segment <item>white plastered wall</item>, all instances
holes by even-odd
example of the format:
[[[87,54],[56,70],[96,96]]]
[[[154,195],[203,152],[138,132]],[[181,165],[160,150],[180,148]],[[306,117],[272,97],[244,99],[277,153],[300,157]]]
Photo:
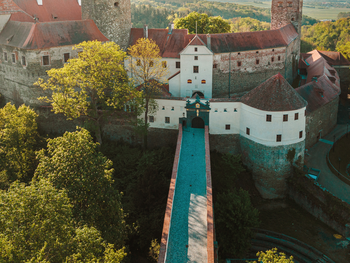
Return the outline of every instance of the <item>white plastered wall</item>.
[[[241,102],[211,102],[210,105],[211,109],[209,119],[209,130],[210,134],[240,134],[240,126],[241,106]],[[226,125],[230,125],[229,129],[226,129]]]
[[[269,111],[262,111],[246,105],[242,103],[241,107],[240,130],[240,135],[261,144],[268,146],[276,146],[293,144],[305,140],[305,107],[294,111],[273,112]],[[282,135],[282,141],[277,143],[276,139],[276,135]],[[268,114],[272,116],[271,122],[266,122],[266,115]],[[283,121],[283,114],[288,114],[288,121]],[[246,128],[250,128],[250,135],[246,135]],[[295,113],[298,113],[298,120],[295,120]],[[299,138],[299,132],[302,131],[302,138]]]

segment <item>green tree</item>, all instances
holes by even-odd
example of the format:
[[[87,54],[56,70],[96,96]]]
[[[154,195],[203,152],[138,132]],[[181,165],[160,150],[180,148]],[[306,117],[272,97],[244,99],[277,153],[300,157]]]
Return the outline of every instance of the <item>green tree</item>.
[[[65,190],[59,190],[55,188],[46,179],[34,182],[28,186],[15,181],[10,187],[8,191],[0,191],[0,262],[66,262],[96,262],[110,255],[121,255],[121,259],[125,254],[123,250],[115,251],[113,247],[103,241],[99,232],[94,228],[90,228],[86,226],[79,228],[75,228],[72,213],[72,208]],[[68,259],[78,259],[74,261]]]
[[[24,181],[29,181],[33,174],[35,169],[35,153],[38,136],[36,119],[38,115],[31,109],[24,105],[20,106],[17,110],[13,104],[7,103],[4,108],[0,109],[0,171],[1,177],[0,188],[5,189],[9,186],[9,183],[17,179],[20,179]]]
[[[49,98],[45,97],[38,98],[51,104],[55,113],[63,113],[69,120],[84,116],[87,118],[87,125],[92,128],[98,142],[102,145],[101,124],[101,120],[103,116],[103,110],[110,106],[119,109],[123,107],[127,101],[136,96],[137,92],[129,86],[127,75],[124,66],[124,61],[126,54],[113,42],[102,43],[98,41],[92,41],[88,42],[84,42],[75,46],[74,49],[81,51],[78,58],[72,58],[65,64],[63,68],[51,69],[47,72],[49,77],[47,81],[40,79],[34,84],[46,90],[51,90],[53,95]]]
[[[125,237],[125,225],[123,211],[120,201],[120,195],[118,191],[114,189],[112,177],[113,171],[112,166],[112,162],[102,155],[97,149],[99,143],[94,143],[88,131],[83,128],[78,131],[72,133],[66,132],[63,136],[48,140],[47,150],[41,150],[37,156],[39,163],[37,170],[35,172],[35,178],[47,178],[57,189],[66,189],[70,201],[73,205],[73,213],[74,217],[80,225],[94,226],[101,232],[104,239],[109,242],[121,247]]]
[[[236,33],[237,32],[245,32],[260,31],[269,30],[270,28],[270,23],[264,22],[248,17],[247,18],[243,18],[233,19],[233,21],[231,25],[231,31]]]
[[[199,34],[204,34],[211,33],[209,34],[220,33],[225,33],[230,32],[230,24],[219,16],[217,17],[210,17],[204,13],[201,14],[197,12],[192,12],[185,17],[181,18],[176,18],[174,21],[174,25],[176,29],[188,29],[189,33],[192,34],[198,33]],[[197,30],[196,27],[196,22],[197,24]]]
[[[128,67],[132,77],[134,80],[136,85],[141,85],[142,94],[137,101],[138,108],[136,113],[139,115],[143,114],[143,121],[138,123],[141,132],[144,136],[144,148],[147,148],[147,133],[149,125],[148,122],[148,115],[157,111],[158,105],[154,98],[160,94],[162,83],[166,82],[165,76],[167,75],[168,71],[166,61],[162,61],[162,57],[160,55],[160,50],[156,42],[150,39],[141,38],[137,40],[136,44],[128,48],[128,53],[130,56],[128,60]]]
[[[340,51],[346,59],[350,60],[350,42],[346,42],[345,44],[338,44],[336,49],[339,53]]]
[[[253,207],[251,203],[249,193],[242,189],[231,192],[226,192],[218,194],[216,202],[214,207],[216,220],[215,221],[218,241],[220,248],[220,252],[225,255],[241,256],[246,252],[250,245],[250,241],[254,233],[252,229],[254,227],[258,227],[259,223],[259,211]]]
[[[283,252],[279,252],[278,254],[277,248],[272,248],[274,249],[268,250],[265,252],[261,251],[257,253],[258,258],[258,262],[270,263],[294,263],[293,259],[293,255],[288,258],[286,256]],[[257,263],[255,260],[253,263]]]

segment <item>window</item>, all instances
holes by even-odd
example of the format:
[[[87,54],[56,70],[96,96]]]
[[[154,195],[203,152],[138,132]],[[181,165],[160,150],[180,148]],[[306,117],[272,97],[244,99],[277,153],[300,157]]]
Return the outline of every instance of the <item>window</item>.
[[[260,51],[256,51],[256,54],[260,53],[258,52]]]
[[[213,68],[217,68],[217,64],[213,64]]]
[[[7,52],[5,52],[3,53],[4,57],[4,61],[6,61],[7,63],[8,59]]]
[[[149,122],[154,122],[154,116],[149,116]]]
[[[43,56],[42,57],[42,65],[49,65],[50,64],[49,61],[49,56],[47,55]]]
[[[174,111],[174,108],[173,105],[171,110]]]
[[[204,80],[201,80],[201,84],[206,84],[206,80],[202,79]]]
[[[302,138],[303,136],[303,131],[299,131],[299,138]]]
[[[16,56],[13,52],[12,55],[12,63],[16,63]]]
[[[246,130],[246,134],[249,135],[250,135],[250,128],[247,127]]]
[[[162,66],[163,68],[167,68],[167,62],[166,61],[162,61]]]
[[[165,110],[165,106],[162,106],[162,110]]]
[[[297,113],[295,113],[294,118],[296,120],[298,120],[299,114]]]
[[[191,84],[192,82],[191,78],[190,80],[189,78],[187,81],[188,84]]]
[[[214,112],[218,112],[218,110],[219,109],[215,108]]]
[[[276,137],[276,141],[279,142],[283,141],[282,140],[282,135],[277,135]]]
[[[138,59],[137,58],[136,63],[137,66],[141,66],[141,61],[142,60]]]
[[[291,21],[294,21],[296,19],[292,18],[291,17]]]
[[[165,123],[170,123],[170,117],[165,117]]]
[[[118,1],[117,3],[116,1],[114,4],[114,7],[118,7],[119,5]]]
[[[266,122],[271,122],[272,120],[272,115],[267,114],[266,117]]]
[[[292,7],[292,2],[288,2],[288,7]]]
[[[278,7],[282,7],[283,5],[283,3],[282,2],[278,2]]]
[[[151,61],[149,63],[149,67],[153,67],[154,63],[155,62]]]
[[[70,58],[70,53],[64,53],[64,63],[67,63]]]
[[[287,122],[288,120],[288,114],[284,114],[283,117],[283,122]]]
[[[240,55],[240,52],[238,52],[238,55]]]
[[[234,108],[234,112],[237,112],[237,108]]]
[[[230,130],[230,125],[228,124],[225,125],[225,130]]]
[[[199,66],[193,66],[193,73],[198,73],[199,71]]]
[[[224,112],[227,112],[227,108],[224,108]]]
[[[272,52],[274,52],[274,49],[272,49]]]
[[[176,68],[180,68],[180,62],[176,62]]]
[[[279,57],[278,55],[278,61],[282,60],[281,59],[280,55]]]
[[[22,61],[21,61],[23,66],[26,66],[26,60],[25,56],[22,56]]]
[[[197,46],[196,48],[195,46],[194,51],[197,52],[198,50]]]
[[[271,57],[271,62],[274,62],[274,57]]]
[[[238,67],[242,66],[241,65],[241,61],[238,61],[237,64]]]
[[[198,56],[194,56],[194,60],[198,60]]]
[[[259,59],[256,59],[256,64],[259,64]]]

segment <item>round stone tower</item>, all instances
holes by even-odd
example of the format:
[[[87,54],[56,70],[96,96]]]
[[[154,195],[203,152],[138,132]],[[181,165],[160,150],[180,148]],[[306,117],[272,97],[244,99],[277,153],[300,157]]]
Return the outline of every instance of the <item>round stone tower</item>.
[[[277,29],[285,26],[291,23],[293,24],[295,28],[299,35],[300,35],[301,31],[302,13],[302,9],[303,1],[301,0],[272,0],[271,13],[271,29]]]
[[[121,48],[125,50],[127,47],[129,39],[131,27],[131,7],[130,0],[82,0],[82,19],[93,19],[99,29],[109,40],[114,42],[121,46]]]

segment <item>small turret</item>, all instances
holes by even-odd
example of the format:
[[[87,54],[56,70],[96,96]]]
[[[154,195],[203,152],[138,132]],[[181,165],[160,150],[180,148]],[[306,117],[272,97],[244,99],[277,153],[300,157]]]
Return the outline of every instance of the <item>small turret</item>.
[[[271,13],[271,29],[277,29],[285,26],[291,23],[293,24],[295,28],[299,35],[300,35],[301,31],[302,11],[303,0],[272,0]]]

